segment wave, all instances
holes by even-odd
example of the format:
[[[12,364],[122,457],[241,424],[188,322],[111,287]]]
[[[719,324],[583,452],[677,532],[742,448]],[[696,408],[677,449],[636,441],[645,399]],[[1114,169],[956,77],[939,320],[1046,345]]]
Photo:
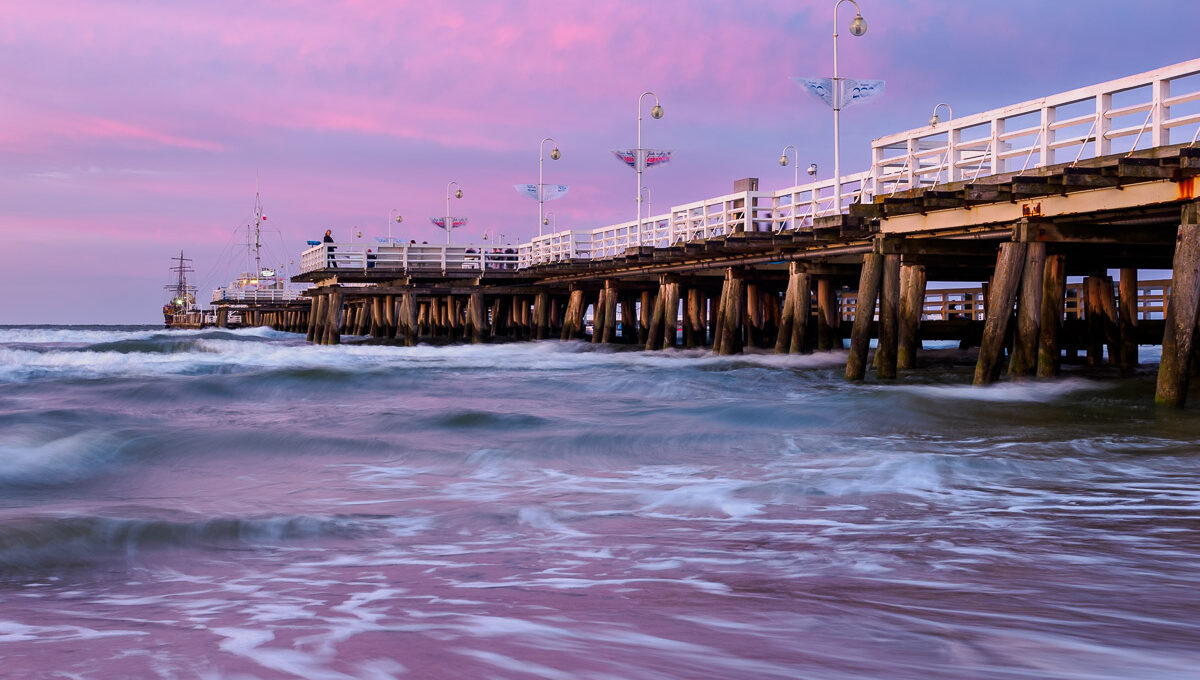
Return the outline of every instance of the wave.
[[[7,430],[0,439],[0,486],[52,486],[77,482],[103,473],[120,457],[122,445],[117,434],[87,431],[64,435],[47,428],[27,426]]]
[[[289,542],[318,539],[352,539],[370,530],[368,522],[376,517],[368,515],[351,515],[324,517],[303,515],[256,517],[222,517],[206,518],[171,512],[173,518],[92,516],[36,516],[10,520],[0,524],[0,572],[15,572],[38,569],[84,565],[115,557],[133,557],[144,551],[175,548],[192,549],[226,548],[232,546],[271,546]],[[160,514],[168,511],[134,509],[129,514]]]

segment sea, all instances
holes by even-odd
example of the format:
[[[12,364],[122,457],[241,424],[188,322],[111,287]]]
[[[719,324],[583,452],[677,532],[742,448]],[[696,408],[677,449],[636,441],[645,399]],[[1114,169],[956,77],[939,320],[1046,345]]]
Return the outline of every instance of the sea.
[[[0,327],[0,678],[46,678],[666,680],[685,679],[1190,679],[1200,677],[1200,400],[1180,411],[1153,406],[1156,348],[1143,348],[1143,365],[1134,377],[1069,365],[1061,379],[969,386],[974,354],[951,347],[926,352],[920,369],[895,381],[846,382],[844,352],[717,357],[704,350],[648,352],[560,341],[453,346],[309,345],[302,336],[263,329],[171,331],[150,327]]]

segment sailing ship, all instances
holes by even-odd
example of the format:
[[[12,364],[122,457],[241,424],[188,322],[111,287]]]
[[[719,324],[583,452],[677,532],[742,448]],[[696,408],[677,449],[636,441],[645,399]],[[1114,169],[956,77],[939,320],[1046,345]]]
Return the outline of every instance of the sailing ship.
[[[169,298],[163,306],[164,324],[166,328],[203,328],[205,320],[204,312],[195,306],[195,298],[196,288],[187,283],[187,274],[194,271],[190,265],[191,259],[185,258],[182,249],[179,256],[172,258],[173,265],[169,268],[174,274],[172,282],[163,287],[169,294]]]

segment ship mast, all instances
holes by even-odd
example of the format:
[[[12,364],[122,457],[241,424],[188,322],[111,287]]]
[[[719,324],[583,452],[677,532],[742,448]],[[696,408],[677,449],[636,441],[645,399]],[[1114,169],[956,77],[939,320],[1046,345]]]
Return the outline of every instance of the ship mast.
[[[186,278],[186,274],[195,270],[188,264],[192,261],[190,258],[185,258],[182,250],[177,258],[172,258],[172,262],[177,262],[169,270],[176,273],[176,280],[174,284],[165,287],[167,290],[172,292],[172,302],[185,308],[190,307],[189,302],[189,294],[194,293],[194,287],[189,286]]]
[[[254,278],[260,277],[262,272],[261,259],[261,223],[263,220],[263,211],[260,194],[256,189],[255,207],[254,210],[254,255],[255,261]]]

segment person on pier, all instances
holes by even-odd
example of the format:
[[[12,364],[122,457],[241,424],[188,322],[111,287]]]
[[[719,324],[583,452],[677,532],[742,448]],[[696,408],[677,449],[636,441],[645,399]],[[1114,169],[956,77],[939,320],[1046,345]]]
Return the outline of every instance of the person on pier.
[[[334,254],[335,246],[331,245],[326,245],[327,255],[327,268],[337,268]],[[324,244],[333,244],[334,240],[331,233],[331,230],[326,230],[323,240]]]

